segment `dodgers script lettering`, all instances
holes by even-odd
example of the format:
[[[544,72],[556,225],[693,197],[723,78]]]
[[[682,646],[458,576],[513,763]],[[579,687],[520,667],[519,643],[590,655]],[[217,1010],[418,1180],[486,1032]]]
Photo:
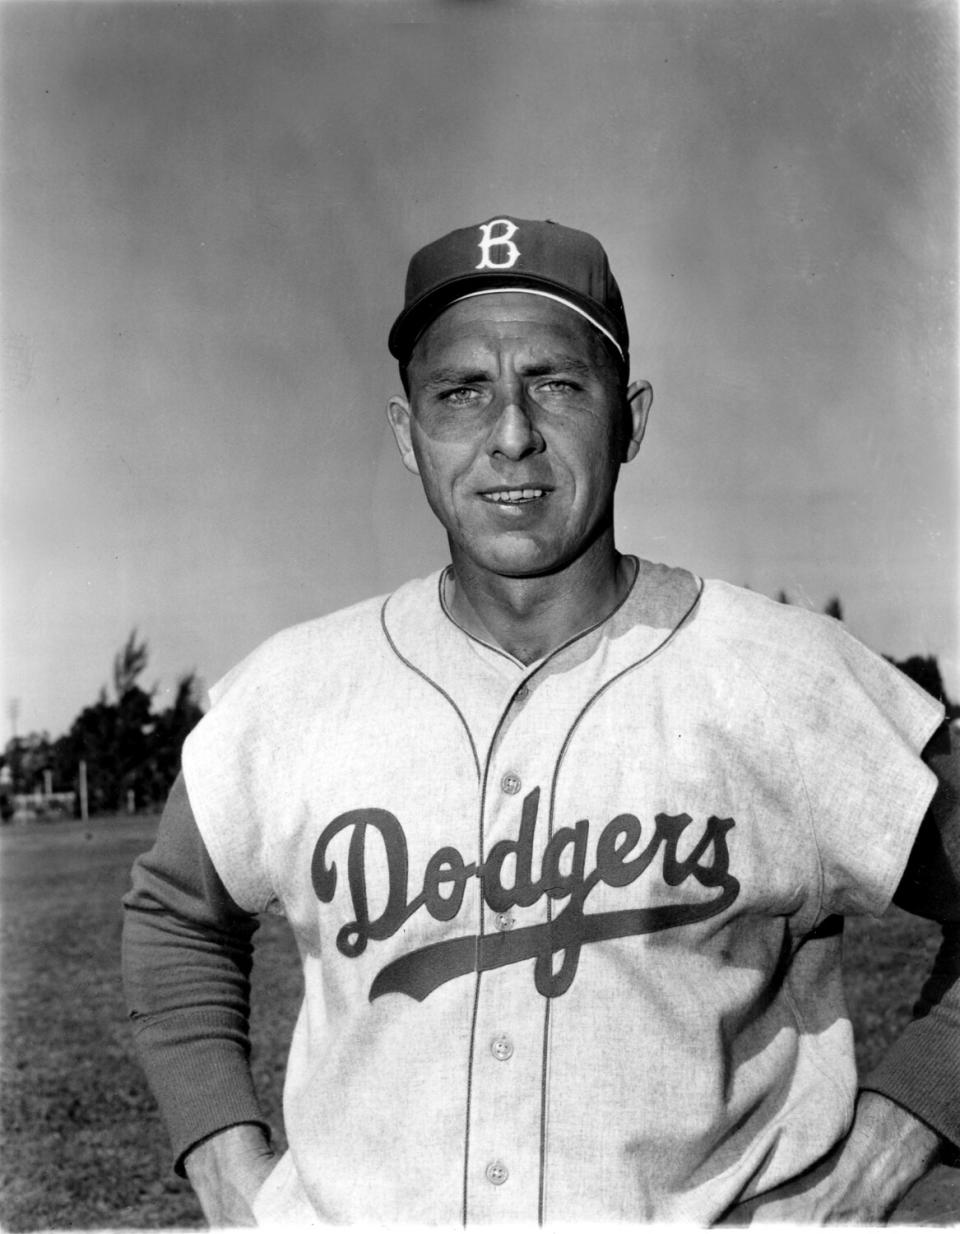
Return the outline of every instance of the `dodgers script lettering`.
[[[548,999],[564,994],[574,980],[583,944],[651,933],[708,919],[725,910],[737,897],[741,885],[730,872],[726,837],[735,820],[710,816],[685,858],[678,855],[680,840],[693,822],[689,814],[657,814],[648,837],[639,819],[630,813],[616,816],[600,832],[594,852],[594,868],[587,873],[590,823],[584,819],[555,831],[544,849],[538,876],[534,878],[533,857],[540,791],[534,788],[524,799],[517,839],[495,842],[482,863],[466,862],[456,847],[440,847],[426,863],[419,893],[408,900],[409,864],[405,831],[392,812],[375,808],[354,809],[338,816],[322,831],[313,853],[311,877],[318,900],[330,904],[337,890],[337,863],[327,860],[330,845],[341,832],[349,832],[347,880],[355,917],[338,931],[337,948],[351,959],[363,954],[369,941],[387,940],[420,908],[439,921],[453,920],[460,910],[469,878],[479,878],[484,901],[495,913],[533,905],[542,898],[568,901],[553,920],[495,935],[470,935],[441,941],[412,951],[382,968],[368,993],[371,1001],[386,993],[402,993],[421,1001],[446,982],[473,971],[484,971],[535,958],[535,989]],[[673,889],[692,879],[703,888],[720,892],[712,897],[590,914],[583,910],[589,894],[600,883],[620,889],[637,881],[660,853],[662,883]],[[388,895],[381,914],[371,919],[366,889],[369,860],[386,860]],[[504,882],[504,866],[513,858],[513,883]],[[371,834],[380,841],[369,846]],[[559,967],[553,958],[562,952]]]

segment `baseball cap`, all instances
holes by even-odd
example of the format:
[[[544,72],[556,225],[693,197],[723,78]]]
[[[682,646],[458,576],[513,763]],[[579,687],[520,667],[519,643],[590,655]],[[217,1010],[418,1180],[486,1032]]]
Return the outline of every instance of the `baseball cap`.
[[[455,230],[420,249],[411,259],[407,273],[404,307],[389,331],[389,352],[403,364],[407,361],[419,336],[442,311],[460,299],[498,292],[521,290],[561,302],[592,324],[612,344],[626,365],[629,335],[621,294],[601,243],[588,233],[553,222],[498,216],[476,225]]]

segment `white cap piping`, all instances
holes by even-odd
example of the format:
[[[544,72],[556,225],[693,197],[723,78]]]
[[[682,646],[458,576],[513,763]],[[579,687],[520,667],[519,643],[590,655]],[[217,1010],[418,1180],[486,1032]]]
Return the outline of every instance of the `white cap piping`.
[[[625,359],[624,351],[612,333],[578,305],[556,294],[539,289],[523,286],[490,287],[470,292],[449,301],[445,307],[464,300],[480,296],[508,292],[514,292],[538,296],[561,304],[575,312],[588,322],[611,342],[622,360]]]

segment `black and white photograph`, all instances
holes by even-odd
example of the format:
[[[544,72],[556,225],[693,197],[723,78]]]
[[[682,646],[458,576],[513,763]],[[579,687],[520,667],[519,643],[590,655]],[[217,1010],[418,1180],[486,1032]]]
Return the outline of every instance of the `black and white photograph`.
[[[0,1227],[10,1231],[238,1228],[837,1224],[960,1225],[960,584],[957,152],[960,8],[943,0],[0,0],[0,536]]]

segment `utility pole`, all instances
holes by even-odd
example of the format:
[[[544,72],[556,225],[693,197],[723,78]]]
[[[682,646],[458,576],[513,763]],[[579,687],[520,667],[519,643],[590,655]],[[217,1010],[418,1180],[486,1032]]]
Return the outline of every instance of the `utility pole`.
[[[85,822],[88,820],[88,798],[87,775],[87,768],[85,760],[80,760],[78,770],[80,807],[81,813],[81,820]]]

